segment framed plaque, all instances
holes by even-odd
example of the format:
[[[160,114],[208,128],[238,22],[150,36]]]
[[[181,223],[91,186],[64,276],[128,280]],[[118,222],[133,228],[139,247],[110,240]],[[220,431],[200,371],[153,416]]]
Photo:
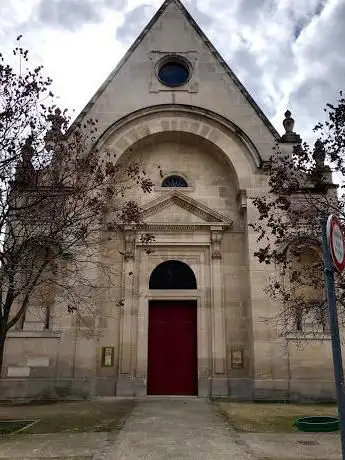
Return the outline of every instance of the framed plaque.
[[[102,367],[112,367],[114,363],[114,347],[102,347]]]
[[[243,350],[231,350],[231,367],[234,369],[241,369],[244,367],[243,358]]]

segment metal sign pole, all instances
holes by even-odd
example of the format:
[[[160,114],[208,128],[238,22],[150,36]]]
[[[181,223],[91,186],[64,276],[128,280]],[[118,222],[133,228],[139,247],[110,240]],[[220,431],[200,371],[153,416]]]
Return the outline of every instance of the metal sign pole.
[[[338,410],[341,435],[342,457],[345,460],[345,414],[344,379],[343,366],[342,359],[341,344],[340,340],[336,302],[334,276],[334,270],[328,245],[327,236],[327,222],[325,222],[323,230],[323,247],[324,269],[326,288],[328,303],[328,308],[331,336],[334,372],[336,389]]]

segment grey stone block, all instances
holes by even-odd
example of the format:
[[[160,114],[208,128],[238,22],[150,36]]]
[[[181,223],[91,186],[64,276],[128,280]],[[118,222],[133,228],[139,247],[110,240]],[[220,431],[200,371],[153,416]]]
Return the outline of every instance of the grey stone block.
[[[133,379],[131,376],[119,376],[117,382],[116,392],[116,396],[128,397],[132,397],[134,396]]]
[[[45,379],[53,379],[55,374],[55,369],[51,367],[31,367],[30,370],[30,378]]]
[[[290,399],[293,401],[304,401],[325,402],[336,401],[336,395],[335,386],[333,382],[325,382],[297,381],[295,380],[290,382]]]
[[[229,396],[228,380],[226,377],[213,377],[211,383],[211,394],[210,396],[214,397]]]
[[[289,399],[289,394],[287,389],[273,388],[255,388],[254,393],[254,399],[260,401],[258,400],[266,401],[264,400],[271,401],[285,401]]]
[[[202,398],[206,398],[210,396],[211,392],[211,380],[207,377],[200,377],[198,381],[198,396]]]
[[[41,380],[37,379],[0,379],[0,400],[21,399],[56,399],[55,384],[55,380],[45,379]]]
[[[57,380],[55,383],[55,391],[58,397],[61,398],[65,398],[71,395],[72,381],[73,380],[67,379],[69,380],[64,379],[62,380]]]
[[[93,382],[92,379],[73,379],[72,382],[71,392],[71,396],[75,396],[76,397],[85,399],[89,398],[92,394],[92,386]]]
[[[96,379],[95,388],[95,395],[100,396],[114,396],[116,391],[116,385],[117,383],[116,378],[112,377],[108,377],[104,378],[98,378]]]
[[[229,379],[229,395],[231,399],[238,400],[252,400],[254,393],[254,384],[253,379],[243,378],[237,378],[233,379]]]
[[[143,378],[134,378],[133,381],[133,391],[134,395],[138,397],[142,397],[147,395],[147,389],[146,380]]]

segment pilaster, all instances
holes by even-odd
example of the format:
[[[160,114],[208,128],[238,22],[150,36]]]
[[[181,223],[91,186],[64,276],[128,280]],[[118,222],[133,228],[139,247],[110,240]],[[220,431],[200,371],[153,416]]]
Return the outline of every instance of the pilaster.
[[[124,231],[125,250],[123,256],[123,292],[122,296],[123,302],[121,319],[120,362],[120,374],[130,374],[131,370],[132,326],[133,293],[134,289],[134,261],[135,253],[136,233],[135,229],[131,227],[127,227]]]
[[[222,257],[221,244],[223,235],[223,231],[218,227],[211,227],[211,269],[212,291],[212,353],[213,371],[214,377],[220,376],[225,376],[226,368],[225,370],[226,354],[225,331],[224,302],[223,276],[222,263]]]

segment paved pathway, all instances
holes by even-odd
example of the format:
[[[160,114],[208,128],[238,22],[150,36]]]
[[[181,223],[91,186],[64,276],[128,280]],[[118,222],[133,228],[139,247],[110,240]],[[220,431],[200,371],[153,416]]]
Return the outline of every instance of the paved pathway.
[[[339,434],[331,433],[301,433],[238,433],[239,438],[251,449],[251,452],[255,452],[255,458],[259,459],[276,460],[341,460],[342,458]]]
[[[47,434],[38,434],[28,435],[20,434],[0,437],[0,460],[48,460],[52,459],[57,460],[92,460],[93,456],[102,449],[108,436],[108,433],[51,433]]]
[[[77,433],[23,434],[0,437],[0,460],[169,460],[299,460],[303,459],[316,460],[341,460],[339,434],[315,433],[280,434],[276,433],[240,433],[233,430],[220,413],[215,405],[204,399],[140,399],[127,419],[121,431],[105,432]],[[115,404],[110,398],[108,404]]]
[[[246,447],[237,443],[235,434],[225,422],[223,417],[210,402],[201,399],[169,400],[140,401],[131,414],[122,430],[113,441],[109,440],[108,446],[104,450],[94,457],[94,460],[205,460],[251,460],[255,458],[246,452]]]

